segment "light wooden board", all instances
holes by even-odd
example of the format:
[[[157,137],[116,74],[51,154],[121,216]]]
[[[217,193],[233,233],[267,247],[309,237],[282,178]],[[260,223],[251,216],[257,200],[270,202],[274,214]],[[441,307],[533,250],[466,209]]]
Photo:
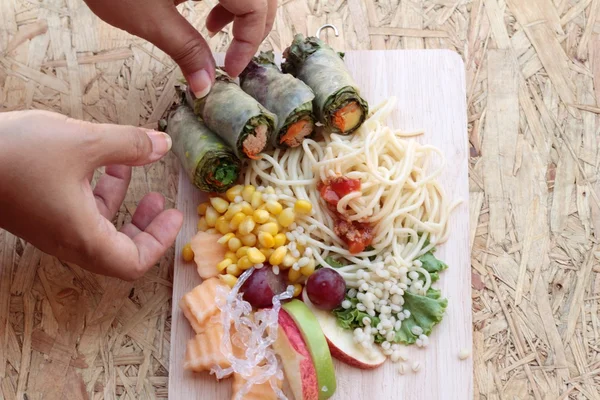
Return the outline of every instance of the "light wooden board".
[[[469,239],[467,124],[464,66],[459,56],[451,51],[370,51],[348,52],[345,59],[363,94],[372,106],[392,95],[398,98],[397,109],[390,121],[391,126],[408,130],[425,130],[425,135],[417,140],[437,146],[445,152],[447,167],[441,181],[451,198],[464,200],[451,216],[451,233],[449,241],[438,249],[436,255],[450,265],[449,270],[443,273],[438,286],[450,302],[444,320],[433,332],[427,349],[419,349],[414,346],[409,351],[410,361],[405,363],[406,375],[399,375],[398,366],[389,362],[377,370],[365,371],[354,369],[336,361],[337,389],[334,399],[359,399],[466,400],[472,398],[472,359],[460,361],[457,354],[463,349],[472,350],[471,281]],[[179,298],[201,282],[194,267],[183,263],[179,257],[175,257],[169,389],[169,399],[230,399],[231,390],[229,381],[218,383],[209,374],[193,374],[183,370],[186,342],[194,334],[178,306]],[[185,176],[180,175],[177,207],[185,214],[185,222],[176,244],[176,254],[180,254],[182,247],[196,231],[196,206],[204,199],[204,195],[192,187]],[[414,374],[411,369],[414,362],[420,363],[421,370]]]

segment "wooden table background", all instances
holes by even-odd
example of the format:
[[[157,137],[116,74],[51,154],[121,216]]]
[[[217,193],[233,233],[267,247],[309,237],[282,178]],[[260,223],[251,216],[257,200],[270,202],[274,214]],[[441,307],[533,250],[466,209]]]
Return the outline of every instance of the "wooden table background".
[[[598,139],[600,104],[600,0],[285,0],[280,2],[275,28],[262,47],[281,51],[291,42],[294,32],[311,33],[324,23],[334,23],[340,30],[340,38],[327,32],[329,43],[339,49],[449,48],[460,53],[466,64],[471,159],[470,166],[470,194],[473,289],[475,399],[600,399],[600,349],[598,304],[600,300],[600,200]],[[10,234],[0,231],[0,398],[57,399],[150,399],[166,397],[169,355],[170,303],[173,256],[171,251],[150,273],[134,284],[103,278],[44,254]],[[0,0],[0,111],[36,108],[51,110],[88,120],[153,126],[171,100],[178,72],[167,57],[151,45],[100,22],[80,0]],[[115,221],[118,227],[128,220],[142,196],[152,190],[163,193],[172,207],[177,188],[177,163],[170,157],[153,165],[136,169],[129,194]],[[181,5],[186,16],[206,35],[203,20],[216,0]],[[225,50],[230,39],[229,29],[209,41],[215,52]]]

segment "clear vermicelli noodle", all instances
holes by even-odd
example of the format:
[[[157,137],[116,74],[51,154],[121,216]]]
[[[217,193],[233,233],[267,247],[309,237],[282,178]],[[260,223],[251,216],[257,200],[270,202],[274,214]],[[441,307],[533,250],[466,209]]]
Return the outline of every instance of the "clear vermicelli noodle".
[[[325,259],[329,256],[345,260],[347,265],[336,269],[351,287],[358,286],[357,270],[369,271],[383,280],[392,279],[402,282],[408,273],[415,271],[426,278],[420,291],[426,292],[432,282],[429,273],[423,269],[417,259],[447,239],[449,214],[454,207],[437,180],[444,169],[444,156],[440,150],[430,145],[423,145],[408,138],[423,133],[395,131],[383,123],[395,107],[395,99],[391,98],[375,108],[361,127],[352,135],[325,134],[322,140],[305,139],[301,147],[285,150],[276,150],[270,155],[263,155],[262,159],[251,161],[245,175],[245,184],[280,187],[280,200],[308,199],[314,206],[311,216],[298,216],[296,221],[309,235],[304,237],[317,262],[324,266],[330,266]],[[334,232],[335,220],[317,189],[317,184],[339,176],[360,180],[362,190],[348,193],[339,200],[336,210],[347,220],[370,224],[373,228],[372,248],[357,254],[351,254],[346,245]],[[440,161],[431,169],[430,162],[436,156]]]

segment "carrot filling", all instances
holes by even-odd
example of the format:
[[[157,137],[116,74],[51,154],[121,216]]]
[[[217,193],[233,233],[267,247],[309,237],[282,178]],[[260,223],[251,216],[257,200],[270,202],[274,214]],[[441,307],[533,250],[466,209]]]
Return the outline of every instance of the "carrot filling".
[[[361,119],[363,111],[357,103],[358,102],[351,102],[346,105],[340,109],[335,112],[332,118],[332,125],[339,129],[342,132],[346,132],[356,127],[359,123]]]
[[[290,147],[296,147],[301,144],[303,138],[310,135],[313,131],[314,125],[310,120],[302,119],[289,126],[285,134],[281,136],[280,140],[280,144],[285,144]]]

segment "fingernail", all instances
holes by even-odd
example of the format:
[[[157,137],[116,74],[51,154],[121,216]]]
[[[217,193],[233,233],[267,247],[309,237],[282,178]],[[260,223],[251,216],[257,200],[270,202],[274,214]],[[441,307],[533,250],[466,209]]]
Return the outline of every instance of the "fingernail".
[[[215,32],[208,30],[208,35],[211,39],[212,38],[219,32]]]
[[[172,145],[172,141],[169,135],[163,132],[155,131],[146,131],[146,132],[152,143],[152,153],[150,157],[153,161],[161,158],[171,149]]]
[[[206,96],[210,91],[212,82],[210,76],[206,70],[199,70],[187,76],[187,80],[190,86],[190,88],[194,94],[196,98],[202,98]]]

